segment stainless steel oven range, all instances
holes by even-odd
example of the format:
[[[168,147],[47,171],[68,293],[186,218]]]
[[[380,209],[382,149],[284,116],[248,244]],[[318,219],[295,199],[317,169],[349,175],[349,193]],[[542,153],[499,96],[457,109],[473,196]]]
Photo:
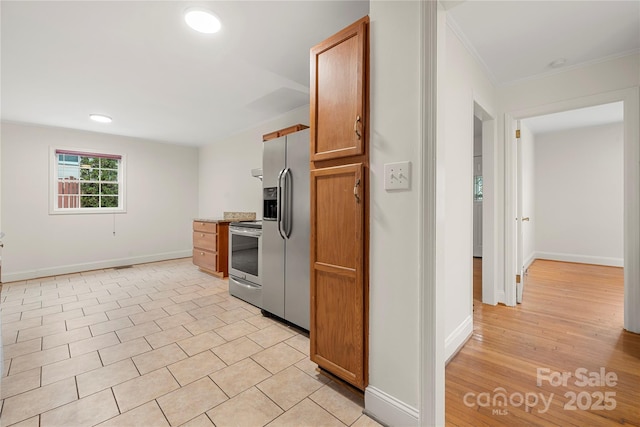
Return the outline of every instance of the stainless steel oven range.
[[[248,221],[244,222],[231,222],[229,228],[229,293],[259,308],[262,308],[262,283],[261,279],[262,265],[261,255],[262,251],[262,221]]]

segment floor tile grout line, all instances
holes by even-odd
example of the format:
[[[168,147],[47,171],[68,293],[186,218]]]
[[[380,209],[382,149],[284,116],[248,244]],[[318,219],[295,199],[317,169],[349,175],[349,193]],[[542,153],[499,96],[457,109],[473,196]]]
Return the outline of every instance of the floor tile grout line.
[[[165,412],[162,408],[162,407],[158,401],[158,397],[156,397],[153,401],[155,402],[158,407],[165,418],[167,422],[168,425],[171,426],[171,424],[168,418],[168,417]]]
[[[209,411],[205,411],[204,414],[207,418],[212,424],[213,425],[215,426],[215,424],[213,420],[207,413],[208,412],[211,410],[207,410]]]
[[[270,377],[263,380],[253,386],[251,386],[255,388],[261,393],[268,399],[272,402],[280,409],[283,411],[282,414],[278,415],[278,417],[274,418],[271,422],[278,418],[282,415],[288,411],[285,409],[276,402],[266,393],[261,389],[257,386],[272,378],[275,375],[271,375]],[[249,389],[247,389],[242,392],[237,394],[238,395],[247,391]]]
[[[102,360],[102,356],[97,348],[96,350],[94,350],[98,355],[98,357],[103,368],[104,367],[105,367],[104,361]],[[89,353],[85,353],[82,355],[87,354]],[[99,369],[101,368],[96,368]]]
[[[78,376],[74,375],[74,381],[76,393],[76,400],[80,400],[80,396],[78,384],[77,377]]]
[[[116,404],[116,406],[118,410],[118,415],[114,415],[116,416],[109,418],[111,419],[116,417],[122,414],[123,413],[120,408],[120,406],[117,399],[115,395],[115,391],[113,389],[114,386],[109,387],[109,391],[110,390]],[[107,421],[106,419],[105,421]]]
[[[172,377],[180,387],[181,388],[183,387],[179,380],[175,377],[174,373],[169,369],[169,365],[165,366],[165,367]],[[191,382],[193,383],[194,382],[198,380],[195,380]],[[186,359],[181,359],[184,360],[188,360]],[[185,386],[188,385],[188,384],[185,384]],[[160,407],[159,403],[158,404]],[[175,363],[177,363],[176,361]]]
[[[330,411],[311,398],[311,394],[304,399],[302,400],[308,399],[314,404],[318,406],[321,409],[326,412],[344,426],[347,426],[347,424],[343,422],[335,415]]]
[[[7,373],[6,377],[10,376],[11,374],[11,366],[13,362],[13,358],[11,359],[9,359],[9,366],[7,368]],[[3,378],[6,376],[2,375]]]

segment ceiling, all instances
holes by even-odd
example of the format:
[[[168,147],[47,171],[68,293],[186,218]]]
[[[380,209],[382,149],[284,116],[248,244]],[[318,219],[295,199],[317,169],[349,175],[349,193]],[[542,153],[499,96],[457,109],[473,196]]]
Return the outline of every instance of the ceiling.
[[[180,1],[111,1],[1,1],[1,106],[2,120],[80,129],[197,146],[210,144],[309,103],[309,48],[369,12],[369,1],[224,1],[206,2]],[[496,87],[597,61],[640,51],[640,1],[515,1],[449,0],[444,2],[448,12],[448,22],[486,70]],[[189,6],[204,6],[217,14],[222,22],[223,30],[214,36],[195,33],[185,25],[181,15]],[[92,122],[87,118],[92,112],[113,116],[113,123],[107,125]],[[565,67],[553,70],[548,64],[558,58],[567,58]]]
[[[640,52],[640,1],[593,0],[589,1],[536,0],[532,1],[484,1],[476,0],[462,1],[443,1],[448,11],[447,20],[484,68],[494,85],[501,86],[582,65]],[[560,59],[566,59],[565,66],[553,69],[549,64]]]
[[[485,71],[494,85],[505,87],[515,83],[559,72],[597,62],[640,52],[640,1],[543,1],[517,1],[445,0],[443,3],[448,12],[447,21]],[[530,118],[525,121],[526,126],[535,134],[613,123],[623,121],[623,103],[614,103]],[[560,59],[567,60],[563,67],[554,68],[549,64]]]
[[[196,146],[209,144],[309,103],[309,48],[368,13],[369,1],[227,1],[205,2],[177,1],[1,1],[1,111],[3,120],[88,130]],[[192,6],[207,7],[222,20],[222,32],[212,35],[200,34],[187,27],[183,19],[183,11]],[[89,121],[90,113],[100,113],[113,117],[113,123],[106,125]]]

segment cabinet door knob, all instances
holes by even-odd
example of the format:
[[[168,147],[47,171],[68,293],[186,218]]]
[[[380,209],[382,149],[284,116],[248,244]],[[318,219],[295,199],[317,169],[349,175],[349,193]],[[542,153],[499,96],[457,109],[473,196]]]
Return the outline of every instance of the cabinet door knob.
[[[360,121],[360,116],[357,116],[355,121],[354,124],[354,131],[359,141],[361,139],[361,135],[359,132],[358,128],[358,124]]]

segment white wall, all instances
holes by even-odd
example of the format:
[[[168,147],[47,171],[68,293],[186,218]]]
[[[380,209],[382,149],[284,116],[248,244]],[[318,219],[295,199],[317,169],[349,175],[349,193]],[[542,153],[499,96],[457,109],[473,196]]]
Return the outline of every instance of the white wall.
[[[262,154],[263,150],[262,135],[297,124],[309,125],[309,107],[305,106],[285,114],[278,118],[237,134],[227,139],[200,148],[199,155],[199,217],[222,218],[224,211],[256,212],[257,218],[262,218],[262,184],[259,179],[251,176],[251,169],[262,167]]]
[[[509,113],[532,108],[588,96],[634,87],[640,85],[640,54],[635,54],[578,68],[571,68],[543,78],[533,79],[516,84],[497,88],[501,111]]]
[[[417,89],[420,85],[420,7],[419,2],[375,1],[370,3],[370,73],[370,109],[370,167],[370,245],[369,348],[369,385],[365,393],[366,410],[390,425],[417,424],[419,395],[419,263],[420,190],[420,93]],[[411,190],[390,192],[384,190],[383,181],[384,163],[411,160]]]
[[[535,258],[536,231],[538,219],[536,212],[535,157],[535,136],[523,122],[521,125],[521,137],[523,153],[523,160],[522,164],[523,170],[522,178],[523,202],[523,216],[531,218],[529,222],[523,222],[523,262],[526,269]]]
[[[536,135],[535,176],[537,192],[536,203],[536,257],[541,258],[619,266],[623,264],[623,123],[591,127]]]
[[[443,119],[445,146],[445,232],[446,237],[445,260],[446,301],[445,336],[445,352],[447,359],[462,345],[472,332],[473,314],[472,298],[473,268],[472,260],[473,246],[473,164],[474,142],[474,101],[479,102],[486,109],[493,109],[494,88],[481,68],[468,52],[453,30],[448,25],[446,34],[445,57],[446,72],[443,77],[444,92],[438,95],[444,97],[444,108]]]
[[[2,143],[2,226],[5,234],[2,262],[3,282],[135,263],[191,256],[191,222],[197,213],[198,173],[197,148],[172,145],[131,138],[74,130],[3,122],[1,131]],[[109,214],[49,215],[50,170],[49,146],[69,147],[126,154],[126,214]]]

